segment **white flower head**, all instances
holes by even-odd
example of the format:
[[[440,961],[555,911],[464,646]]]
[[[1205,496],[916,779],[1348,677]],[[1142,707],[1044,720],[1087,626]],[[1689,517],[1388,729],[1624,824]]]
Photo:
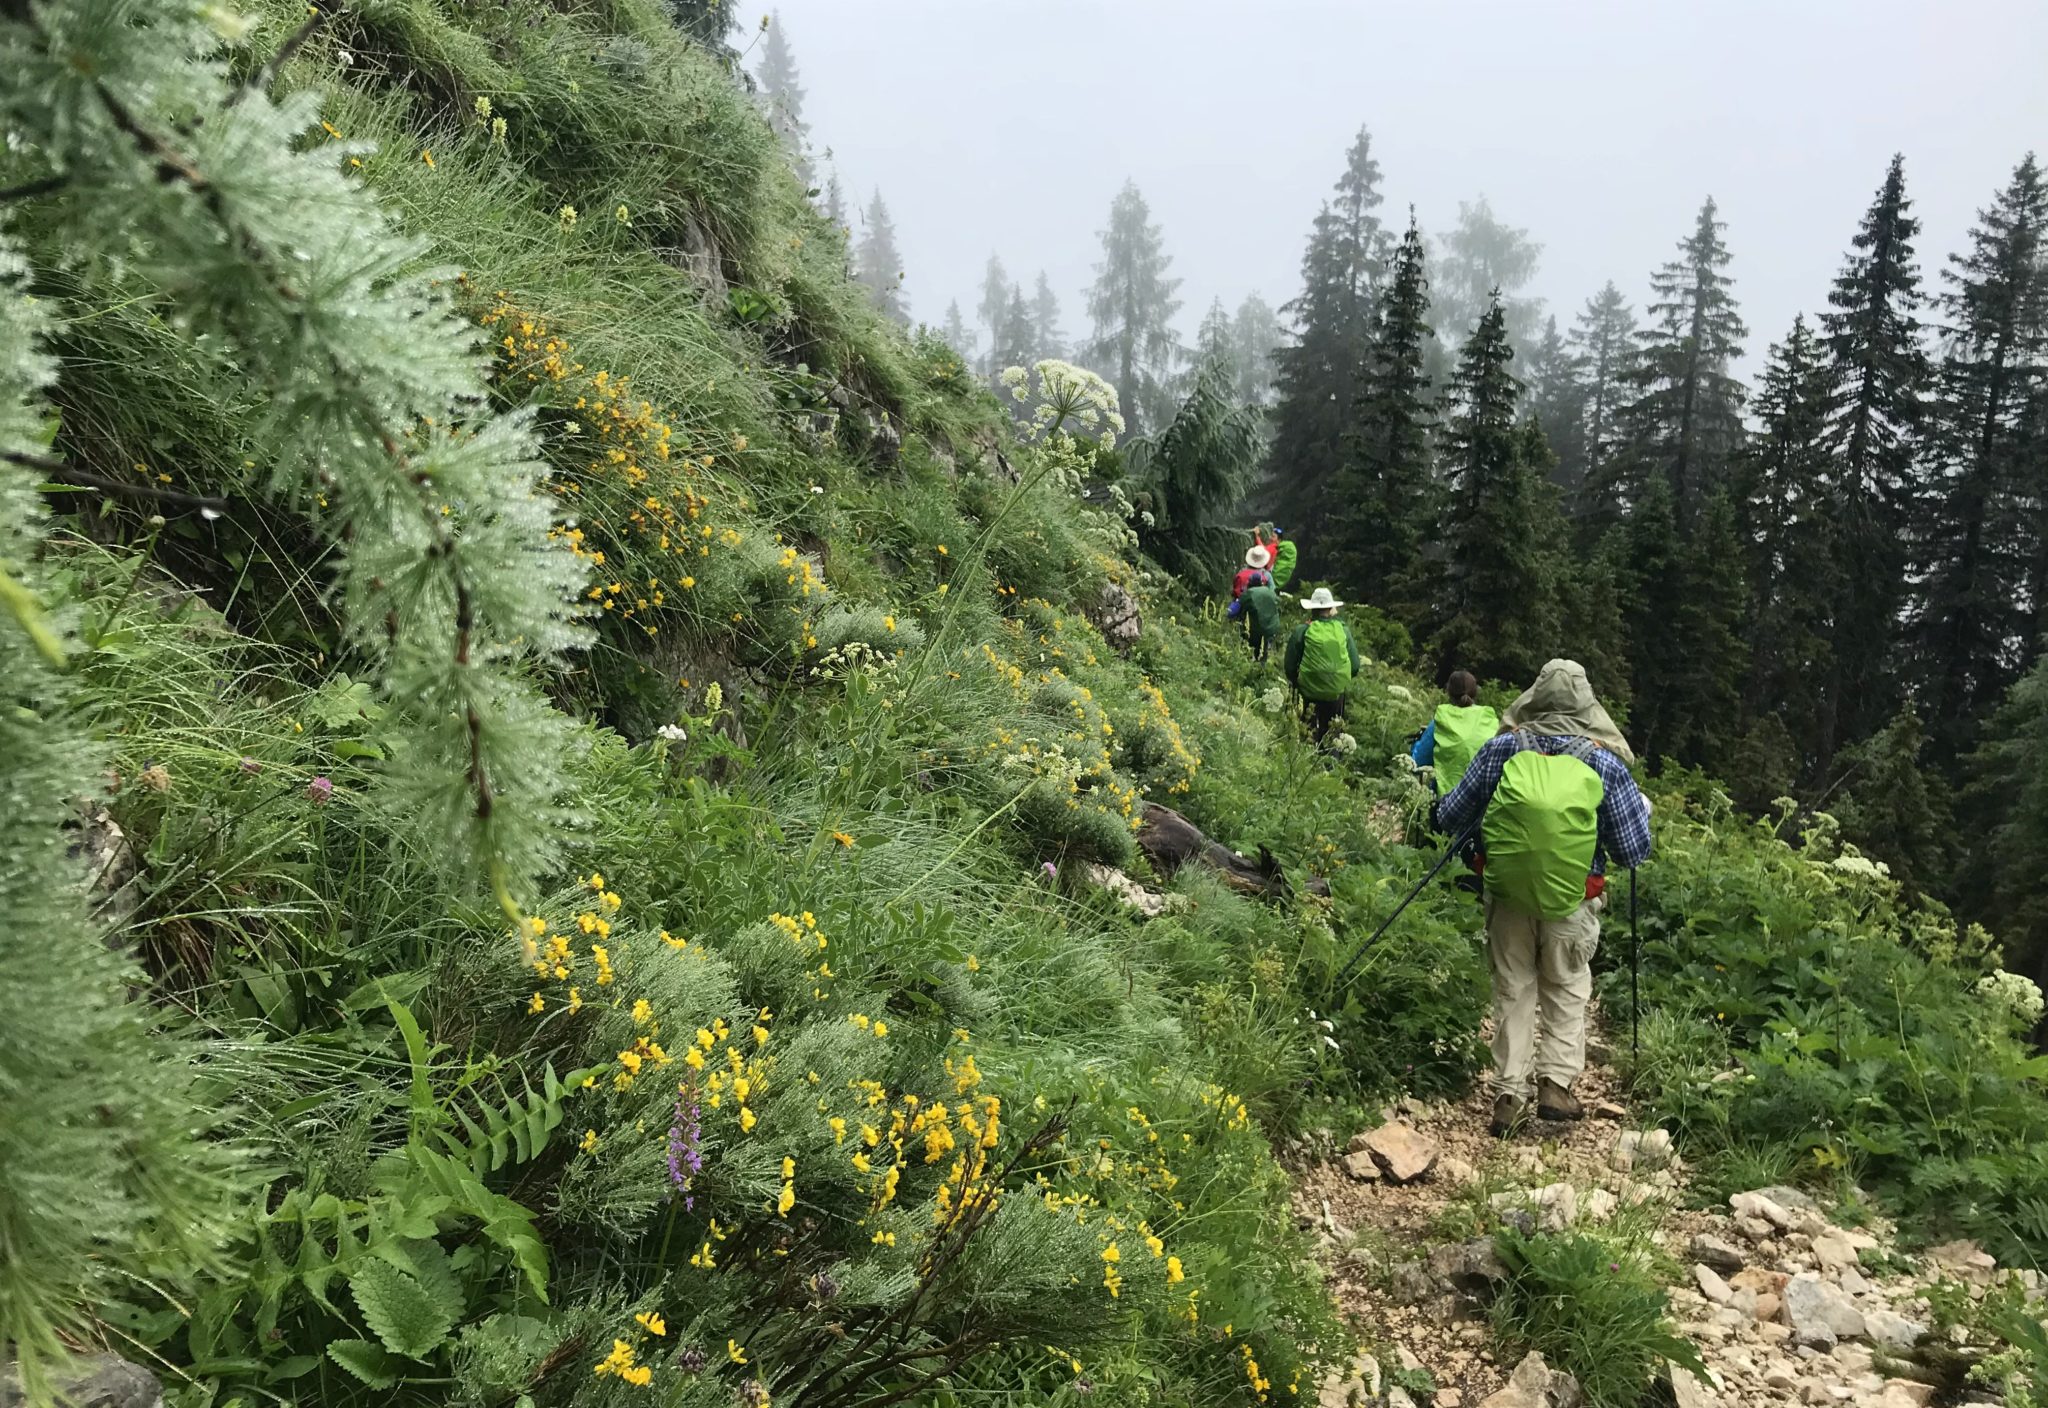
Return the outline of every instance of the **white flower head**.
[[[660,726],[657,730],[658,736],[671,742],[680,743],[686,741],[688,736],[686,730],[673,723]]]
[[[2032,1028],[2040,1019],[2044,1010],[2044,996],[2041,988],[2032,980],[2021,974],[2001,970],[1983,977],[1976,985],[1976,991],[1988,1004],[2004,1010],[2022,1027]]]

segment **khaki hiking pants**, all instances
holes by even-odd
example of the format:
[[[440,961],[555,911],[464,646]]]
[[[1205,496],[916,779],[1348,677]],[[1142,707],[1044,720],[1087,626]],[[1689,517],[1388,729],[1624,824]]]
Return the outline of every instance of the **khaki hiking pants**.
[[[1593,990],[1590,963],[1599,943],[1601,899],[1587,901],[1572,916],[1559,920],[1542,920],[1488,896],[1485,901],[1485,919],[1493,981],[1493,1092],[1528,1099],[1532,1093],[1532,1076],[1569,1088],[1585,1066],[1587,1008]]]

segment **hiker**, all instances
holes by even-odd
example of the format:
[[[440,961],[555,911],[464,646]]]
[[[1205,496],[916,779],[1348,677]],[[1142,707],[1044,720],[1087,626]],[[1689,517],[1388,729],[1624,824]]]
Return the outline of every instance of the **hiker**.
[[[1231,615],[1243,615],[1247,642],[1255,661],[1265,661],[1270,643],[1277,639],[1281,631],[1280,600],[1270,575],[1264,575],[1247,587],[1240,598],[1230,606]]]
[[[1285,588],[1294,575],[1298,554],[1297,544],[1283,538],[1282,533],[1269,522],[1261,522],[1255,531],[1255,541],[1267,550],[1276,591]]]
[[[1361,656],[1347,626],[1335,619],[1337,611],[1344,603],[1333,598],[1327,587],[1320,587],[1300,603],[1312,618],[1293,633],[1287,645],[1284,658],[1285,676],[1311,708],[1313,737],[1320,742],[1340,712],[1351,681],[1361,668]]]
[[[1593,990],[1590,963],[1597,947],[1607,861],[1633,869],[1648,857],[1650,807],[1627,769],[1634,757],[1575,661],[1555,659],[1502,716],[1507,730],[1476,750],[1457,785],[1432,806],[1432,824],[1455,836],[1479,827],[1486,925],[1493,981],[1493,1134],[1503,1136],[1521,1126],[1534,1079],[1536,1113],[1545,1120],[1572,1120],[1584,1114],[1570,1088],[1584,1068],[1587,1006]]]
[[[1500,718],[1494,709],[1477,703],[1478,681],[1473,673],[1460,669],[1449,675],[1445,687],[1448,702],[1437,707],[1429,724],[1412,747],[1410,756],[1418,768],[1432,767],[1436,793],[1440,797],[1455,788],[1477,750],[1500,731]]]
[[[1272,577],[1269,568],[1272,559],[1270,551],[1262,546],[1254,544],[1244,555],[1244,564],[1234,576],[1232,593],[1233,603],[1240,599],[1247,588],[1261,580],[1271,585]]]

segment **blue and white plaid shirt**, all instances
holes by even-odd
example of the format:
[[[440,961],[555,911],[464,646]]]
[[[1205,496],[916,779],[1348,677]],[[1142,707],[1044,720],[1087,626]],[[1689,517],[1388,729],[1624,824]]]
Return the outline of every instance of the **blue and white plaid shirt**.
[[[1438,823],[1447,834],[1459,835],[1481,818],[1499,783],[1509,757],[1530,748],[1548,755],[1567,753],[1583,757],[1602,780],[1604,793],[1598,812],[1598,841],[1591,873],[1602,874],[1609,854],[1624,868],[1634,868],[1648,858],[1651,849],[1650,808],[1624,762],[1615,754],[1600,748],[1586,749],[1584,739],[1513,732],[1499,735],[1478,749],[1457,787],[1438,804]]]

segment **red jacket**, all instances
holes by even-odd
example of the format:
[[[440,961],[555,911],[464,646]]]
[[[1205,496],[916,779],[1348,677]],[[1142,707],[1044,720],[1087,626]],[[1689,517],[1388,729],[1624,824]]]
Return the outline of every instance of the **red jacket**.
[[[1233,599],[1239,598],[1246,589],[1262,580],[1270,584],[1271,578],[1267,569],[1246,566],[1238,571],[1234,578],[1233,591]]]

